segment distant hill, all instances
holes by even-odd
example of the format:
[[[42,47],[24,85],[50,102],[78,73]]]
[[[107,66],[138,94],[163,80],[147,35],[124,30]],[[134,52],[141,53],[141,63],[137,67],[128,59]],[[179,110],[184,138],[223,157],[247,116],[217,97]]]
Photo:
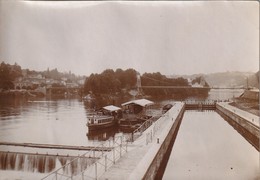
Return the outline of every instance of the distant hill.
[[[259,71],[255,73],[251,72],[224,72],[208,74],[197,74],[191,75],[175,76],[177,75],[169,76],[173,78],[180,77],[187,78],[191,79],[191,80],[201,76],[205,78],[206,82],[208,83],[210,87],[247,87],[247,82],[249,87],[255,87],[259,88]]]

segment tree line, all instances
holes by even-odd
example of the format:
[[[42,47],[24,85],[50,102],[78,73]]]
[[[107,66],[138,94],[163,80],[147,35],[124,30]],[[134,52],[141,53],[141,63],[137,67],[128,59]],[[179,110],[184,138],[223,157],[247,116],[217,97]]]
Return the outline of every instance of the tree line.
[[[126,89],[128,90],[136,87],[136,74],[137,72],[133,69],[121,70],[123,69],[116,69],[116,71],[115,71],[111,69],[107,69],[100,74],[92,74],[87,78],[86,78],[84,86],[84,92],[86,93],[101,94],[112,94],[119,93],[123,90]]]
[[[190,86],[188,80],[181,77],[177,78],[168,78],[164,75],[160,74],[162,73],[156,72],[158,73],[145,73],[141,76],[142,86]],[[168,97],[174,94],[174,95],[181,96],[181,97],[186,95],[187,93],[186,91],[166,88],[159,89],[157,88],[143,88],[143,92],[145,95],[149,95],[155,97],[161,97],[166,96]]]
[[[115,71],[111,69],[108,69],[99,74],[92,74],[85,80],[84,89],[85,94],[92,93],[98,95],[103,94],[107,94],[126,93],[132,89],[136,89],[137,75],[137,71],[133,69],[121,70],[123,69],[118,69]],[[188,80],[181,77],[173,79],[174,78],[168,78],[164,75],[158,72],[156,73],[144,73],[141,77],[141,82],[142,86],[190,86]],[[143,88],[144,95],[149,95],[154,97],[174,95],[174,96],[183,97],[194,94],[200,94],[201,92],[190,91],[190,90],[163,88],[160,89],[156,88]],[[194,81],[199,82],[202,80],[198,78]]]
[[[88,77],[86,77],[84,85],[84,90],[85,94],[91,93],[96,94],[109,94],[126,93],[132,89],[136,89],[137,79],[137,71],[133,69],[121,70],[123,69],[116,69],[115,71],[111,69],[107,69],[98,75],[93,73]],[[141,80],[142,86],[189,86],[188,80],[183,78],[168,78],[164,75],[158,72],[156,73],[145,73],[141,76]],[[16,63],[12,65],[2,62],[0,66],[0,89],[14,89],[14,83],[15,79],[19,77],[23,77],[21,66]],[[169,89],[165,88],[161,89],[148,89],[142,89],[145,95],[157,96],[172,95],[172,94],[176,95],[184,96],[191,93],[191,91]],[[75,74],[67,73],[61,73],[56,69],[39,72],[32,70],[25,69],[28,75],[36,74],[40,74],[47,78],[59,79],[62,77],[66,77],[74,79],[78,78]],[[199,84],[202,80],[201,78],[197,78],[192,81],[192,83],[198,82]],[[202,92],[200,92],[194,92],[198,94]]]

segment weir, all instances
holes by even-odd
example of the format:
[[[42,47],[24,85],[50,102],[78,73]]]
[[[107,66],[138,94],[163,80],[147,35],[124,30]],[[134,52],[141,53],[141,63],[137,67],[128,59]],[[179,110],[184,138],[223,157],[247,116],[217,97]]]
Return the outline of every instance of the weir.
[[[0,152],[0,169],[3,170],[9,170],[22,171],[29,172],[48,173],[63,166],[67,163],[71,162],[71,161],[76,158],[72,156],[58,156],[42,154],[18,153],[20,152]],[[78,160],[70,164],[72,165],[65,168],[62,170],[65,172],[74,174],[88,166],[94,163],[97,159],[95,158],[79,158]]]
[[[1,142],[0,145],[2,151],[0,151],[0,170],[11,170],[27,172],[44,173],[50,173],[58,169],[59,169],[61,174],[68,174],[71,176],[73,176],[84,170],[89,166],[94,163],[98,160],[100,156],[114,149],[110,146],[113,144],[109,141],[107,142],[95,147],[83,146],[54,145],[48,144],[22,143],[5,142]]]

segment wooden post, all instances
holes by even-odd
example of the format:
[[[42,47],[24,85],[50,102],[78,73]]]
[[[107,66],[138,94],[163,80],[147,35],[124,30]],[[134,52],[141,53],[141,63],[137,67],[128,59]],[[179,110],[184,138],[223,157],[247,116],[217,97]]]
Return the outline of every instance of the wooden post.
[[[115,146],[113,149],[113,164],[115,164],[115,148],[114,150]]]
[[[107,155],[105,155],[105,171],[107,171]]]
[[[122,152],[121,154],[122,147],[122,144],[120,144],[120,159],[122,155],[121,156]]]
[[[97,170],[97,163],[95,163],[95,179],[97,180],[98,179]]]
[[[82,180],[84,180],[84,170],[82,173]]]

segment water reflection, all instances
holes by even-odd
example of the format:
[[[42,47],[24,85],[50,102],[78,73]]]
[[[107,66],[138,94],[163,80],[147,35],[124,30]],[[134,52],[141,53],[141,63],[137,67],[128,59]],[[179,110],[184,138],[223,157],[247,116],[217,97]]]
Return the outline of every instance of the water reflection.
[[[236,132],[227,122],[222,119],[220,115],[213,111],[206,111],[202,112],[192,111],[186,111],[173,148],[164,175],[163,179],[221,179],[255,179],[259,178],[259,155],[255,148]]]
[[[105,141],[112,137],[113,138],[114,138],[116,134],[120,132],[121,131],[117,128],[119,127],[114,127],[110,128],[96,131],[89,131],[87,134],[88,140],[101,141]]]
[[[44,99],[38,99],[36,100],[30,100],[26,102],[18,103],[11,101],[13,103],[5,102],[5,105],[2,101],[1,103],[4,108],[5,114],[9,114],[13,111],[18,111],[19,113],[15,115],[3,116],[1,114],[0,121],[0,125],[1,129],[0,134],[0,141],[19,142],[43,143],[58,144],[67,144],[82,145],[87,144],[86,137],[86,118],[84,108],[82,108],[82,103],[76,99],[56,100],[49,101]]]
[[[8,97],[1,97],[0,106],[0,114],[1,120],[8,120],[8,118],[3,118],[6,117],[13,116],[17,116],[21,114],[22,108],[22,106],[25,102],[26,104],[26,99],[21,98],[17,99]]]

